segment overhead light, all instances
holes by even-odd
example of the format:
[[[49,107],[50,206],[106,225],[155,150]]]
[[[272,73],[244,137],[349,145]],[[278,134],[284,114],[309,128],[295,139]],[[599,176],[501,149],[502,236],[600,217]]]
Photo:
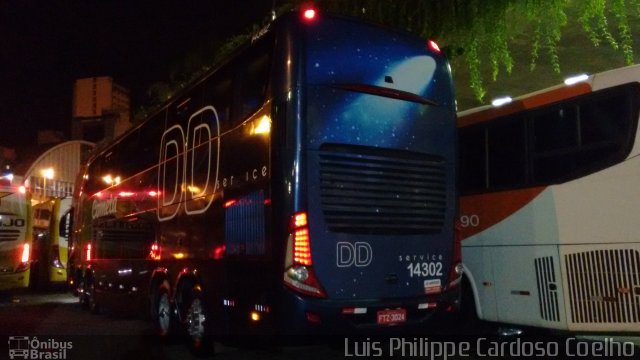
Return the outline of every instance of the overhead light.
[[[509,103],[512,102],[512,98],[508,96],[503,97],[497,98],[492,100],[492,105],[496,107],[498,107]]]
[[[567,78],[564,80],[564,84],[569,86],[581,82],[583,82],[589,79],[589,76],[586,74],[581,74],[579,75],[578,75]]]
[[[54,178],[54,169],[52,168],[46,168],[41,171],[41,173],[43,176],[45,178],[50,180]]]

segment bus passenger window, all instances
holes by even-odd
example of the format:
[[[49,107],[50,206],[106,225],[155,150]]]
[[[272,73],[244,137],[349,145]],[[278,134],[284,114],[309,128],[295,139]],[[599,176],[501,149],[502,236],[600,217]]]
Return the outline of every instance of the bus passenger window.
[[[536,152],[554,151],[560,149],[573,147],[578,145],[577,137],[578,133],[576,107],[571,105],[570,107],[554,108],[543,112],[534,116],[534,148]]]
[[[582,143],[585,145],[604,141],[615,141],[623,137],[628,129],[629,123],[629,113],[630,109],[627,96],[615,96],[591,102],[586,102],[581,107],[580,114],[581,128],[580,126]]]
[[[240,116],[243,120],[257,110],[264,103],[268,81],[269,58],[267,53],[264,53],[254,59],[248,63],[246,71],[242,74],[241,95],[241,112]]]
[[[460,130],[460,173],[460,186],[462,192],[478,191],[486,189],[486,126],[474,126],[472,127],[464,128]]]
[[[511,117],[504,121],[495,123],[488,127],[489,188],[494,189],[498,189],[523,185],[525,181],[526,170],[525,153],[525,145],[524,118],[520,117]]]

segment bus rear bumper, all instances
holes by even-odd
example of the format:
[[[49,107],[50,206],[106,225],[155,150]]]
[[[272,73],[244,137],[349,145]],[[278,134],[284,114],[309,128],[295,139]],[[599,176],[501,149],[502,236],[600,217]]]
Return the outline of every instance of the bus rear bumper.
[[[0,273],[0,291],[5,291],[14,289],[18,289],[27,288],[29,285],[30,269],[28,268],[22,271],[7,273]]]
[[[301,296],[287,291],[284,296],[283,307],[283,323],[280,327],[281,335],[290,336],[300,335],[305,336],[314,335],[338,336],[353,335],[378,335],[382,336],[402,334],[410,334],[415,332],[426,333],[437,333],[441,328],[440,320],[448,318],[444,314],[458,311],[460,300],[459,288],[434,295],[384,300],[378,299],[357,301],[316,299]],[[397,323],[385,324],[379,324],[379,313],[392,310],[405,313],[405,320]]]

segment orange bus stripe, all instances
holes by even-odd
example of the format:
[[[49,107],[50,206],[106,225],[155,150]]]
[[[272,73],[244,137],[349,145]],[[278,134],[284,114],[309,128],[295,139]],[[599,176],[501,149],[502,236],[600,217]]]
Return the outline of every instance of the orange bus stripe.
[[[492,107],[458,118],[458,126],[460,128],[480,123],[504,116],[516,113],[527,109],[531,109],[554,103],[558,101],[574,97],[591,92],[591,84],[584,82],[569,86],[564,86],[538,93],[533,94],[523,98],[516,99],[510,103],[499,107]]]

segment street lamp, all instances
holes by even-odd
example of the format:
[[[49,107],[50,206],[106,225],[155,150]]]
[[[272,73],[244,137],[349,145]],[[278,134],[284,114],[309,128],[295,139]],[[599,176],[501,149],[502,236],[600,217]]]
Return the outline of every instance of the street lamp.
[[[42,170],[41,169],[41,173],[44,179],[44,183],[43,196],[46,200],[46,185],[47,179],[52,180],[54,177],[54,169],[50,167]]]

